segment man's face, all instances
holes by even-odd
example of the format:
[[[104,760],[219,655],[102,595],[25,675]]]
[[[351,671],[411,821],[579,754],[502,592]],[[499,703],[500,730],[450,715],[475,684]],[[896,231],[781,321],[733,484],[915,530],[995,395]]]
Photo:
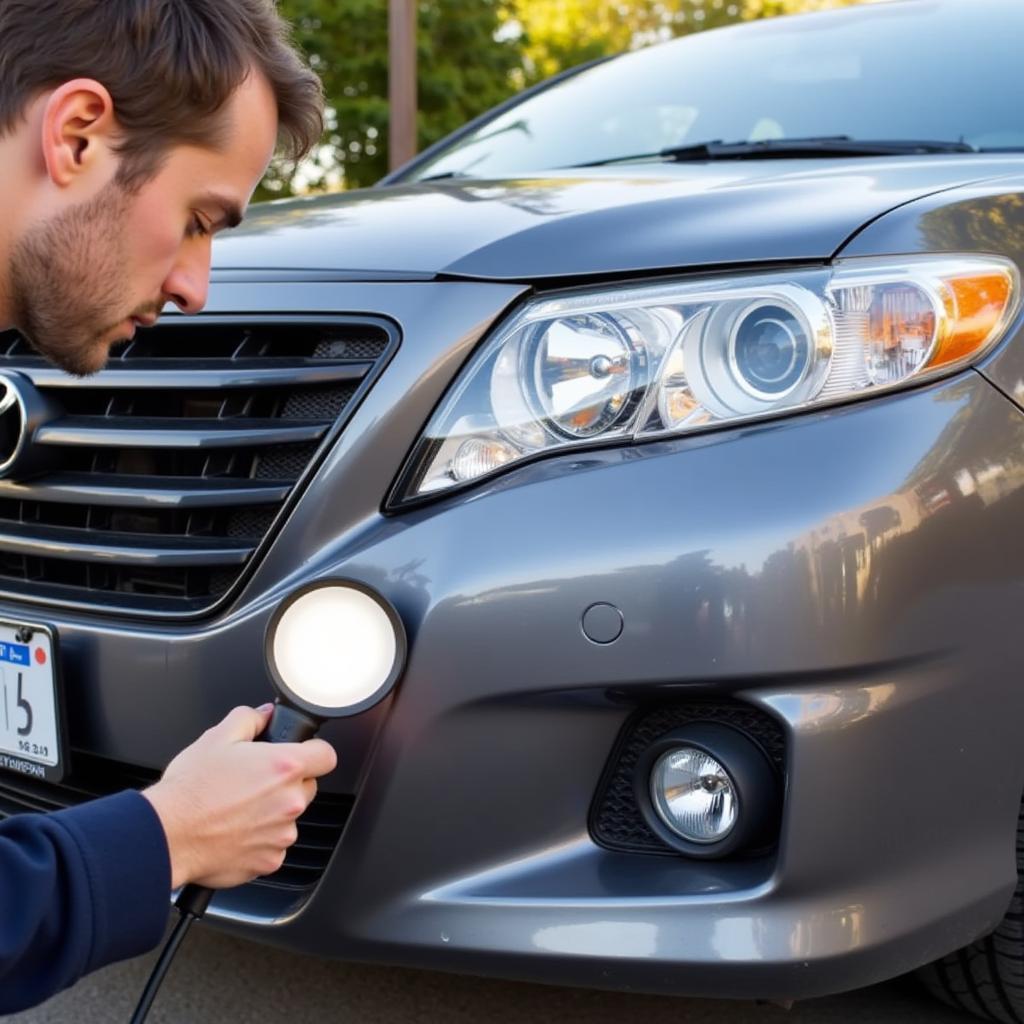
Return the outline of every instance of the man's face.
[[[105,367],[112,344],[133,337],[137,325],[151,326],[166,302],[175,302],[185,313],[197,313],[205,303],[209,280],[212,234],[237,222],[272,155],[277,131],[276,101],[267,82],[253,73],[229,101],[227,112],[228,131],[224,144],[216,151],[183,146],[172,149],[156,176],[132,193],[113,180],[91,199],[67,207],[29,229],[13,246],[9,268],[14,321],[40,353],[69,373],[86,376]]]

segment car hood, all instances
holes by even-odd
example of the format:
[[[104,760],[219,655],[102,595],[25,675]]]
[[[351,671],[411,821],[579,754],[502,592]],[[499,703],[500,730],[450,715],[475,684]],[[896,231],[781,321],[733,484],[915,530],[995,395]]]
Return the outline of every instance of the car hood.
[[[765,261],[828,259],[864,225],[889,210],[927,194],[1019,171],[1024,162],[1020,156],[970,156],[764,161],[648,165],[554,172],[500,180],[461,179],[359,190],[334,196],[253,205],[244,226],[215,243],[214,270],[283,271],[327,271],[339,277],[382,280],[441,275],[519,281]]]

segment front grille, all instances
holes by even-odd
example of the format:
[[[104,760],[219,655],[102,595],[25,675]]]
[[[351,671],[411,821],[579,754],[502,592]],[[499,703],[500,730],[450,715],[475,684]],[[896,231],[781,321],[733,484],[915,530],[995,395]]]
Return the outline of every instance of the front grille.
[[[45,471],[28,479],[0,479],[0,590],[15,596],[140,614],[185,615],[205,611],[226,595],[252,566],[322,457],[397,345],[397,332],[388,322],[367,318],[274,317],[242,318],[212,316],[168,321],[115,352],[105,370],[89,378],[74,378],[46,364],[14,331],[0,335],[0,368],[28,379],[52,410],[33,435],[32,446],[45,460]]]
[[[56,784],[11,774],[0,776],[0,821],[17,813],[54,811],[129,788],[143,789],[159,779],[158,773],[76,751],[73,758],[73,771],[62,783]],[[354,801],[352,796],[328,794],[320,792],[298,821],[299,840],[288,850],[283,866],[274,874],[260,878],[249,884],[293,891],[309,889],[319,880],[340,837]]]
[[[759,709],[738,701],[709,699],[643,709],[633,715],[621,731],[598,788],[590,813],[590,831],[597,842],[608,848],[620,851],[679,854],[651,831],[644,821],[634,794],[634,772],[640,755],[659,737],[678,727],[698,721],[715,722],[734,727],[760,746],[782,778],[785,772],[786,749],[783,729],[774,718]]]

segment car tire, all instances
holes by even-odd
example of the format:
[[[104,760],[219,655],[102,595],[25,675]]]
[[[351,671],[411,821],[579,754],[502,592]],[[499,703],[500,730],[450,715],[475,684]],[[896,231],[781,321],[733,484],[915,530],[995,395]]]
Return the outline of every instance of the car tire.
[[[945,1003],[985,1019],[1012,1024],[1024,1024],[1024,803],[1017,825],[1016,851],[1018,870],[1018,882],[1010,905],[1001,923],[992,933],[953,953],[920,969],[917,973],[927,989]]]

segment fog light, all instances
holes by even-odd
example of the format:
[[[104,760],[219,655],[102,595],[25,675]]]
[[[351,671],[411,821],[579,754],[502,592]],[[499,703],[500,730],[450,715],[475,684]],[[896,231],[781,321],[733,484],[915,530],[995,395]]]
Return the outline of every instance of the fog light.
[[[657,738],[638,759],[634,777],[634,794],[648,828],[668,846],[695,858],[719,858],[735,853],[753,853],[770,845],[778,828],[781,788],[778,773],[763,750],[751,737],[735,728],[715,722],[705,721],[681,726]]]
[[[735,785],[722,764],[702,750],[689,746],[683,746],[665,753],[657,760],[651,775],[651,796],[655,809],[666,826],[686,840],[696,843],[712,843],[724,839],[735,826],[738,812]]]

